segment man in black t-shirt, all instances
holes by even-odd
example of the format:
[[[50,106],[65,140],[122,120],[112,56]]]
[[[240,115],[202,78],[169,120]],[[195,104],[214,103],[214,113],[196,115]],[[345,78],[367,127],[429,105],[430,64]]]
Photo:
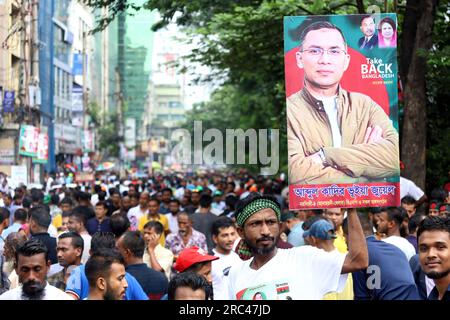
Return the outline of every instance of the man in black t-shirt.
[[[49,227],[51,222],[51,217],[49,211],[46,207],[42,205],[38,205],[38,206],[31,208],[29,212],[30,220],[29,225],[32,239],[38,239],[44,243],[48,250],[48,257],[52,264],[58,263],[56,249],[57,243],[56,238],[50,236],[48,232]]]

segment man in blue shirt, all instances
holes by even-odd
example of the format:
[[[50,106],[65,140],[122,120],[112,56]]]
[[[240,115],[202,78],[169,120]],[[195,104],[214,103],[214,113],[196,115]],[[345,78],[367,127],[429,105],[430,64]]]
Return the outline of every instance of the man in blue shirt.
[[[89,283],[85,273],[85,265],[80,265],[72,271],[66,285],[66,293],[78,300],[82,300],[88,297],[89,291]],[[91,244],[90,255],[92,255],[103,249],[115,249],[115,239],[114,234],[107,232],[98,232],[92,237]],[[128,285],[125,291],[125,300],[148,300],[147,296],[138,282],[131,274],[127,273],[124,275]]]
[[[108,208],[104,201],[99,201],[95,206],[95,217],[91,218],[87,222],[86,228],[89,233],[91,236],[97,232],[99,231],[106,232],[111,232],[110,221],[108,217],[107,218]]]
[[[28,214],[24,209],[17,209],[14,213],[14,219],[13,224],[10,224],[8,228],[4,230],[1,234],[2,239],[6,239],[9,234],[14,232],[18,232],[22,226],[22,225],[26,223],[27,218]]]
[[[117,244],[119,251],[123,257],[125,262],[127,272],[134,276],[141,286],[144,291],[151,300],[159,300],[167,293],[168,285],[168,281],[164,273],[150,268],[143,262],[143,256],[145,249],[145,240],[139,231],[127,231],[118,239]]]
[[[386,242],[377,240],[373,234],[373,225],[366,214],[358,213],[366,239],[369,257],[369,265],[367,269],[359,271],[353,273],[353,278],[354,300],[420,300],[416,285],[408,262],[402,251],[395,246]],[[343,226],[344,234],[348,233],[346,220]]]
[[[286,225],[286,228],[290,230],[290,231],[287,237],[287,242],[291,244],[295,247],[306,245],[305,244],[303,235],[304,231],[302,227],[304,222],[299,219],[293,212],[289,212],[285,214],[284,213],[281,217],[281,221]]]
[[[437,300],[450,301],[450,217],[429,217],[422,221],[417,232],[419,251],[419,258],[422,269],[426,276],[434,280],[435,286],[428,296],[428,300]]]
[[[3,196],[4,207],[9,210],[10,213],[9,224],[12,225],[14,221],[14,214],[17,209],[22,208],[22,206],[15,203],[17,200],[15,195],[14,200],[13,202],[13,199],[9,193],[5,193]],[[5,237],[4,237],[5,239],[7,238]]]
[[[169,188],[165,188],[161,190],[162,195],[162,199],[158,213],[165,214],[170,214],[169,206],[171,198],[172,198],[173,194],[172,190]]]
[[[125,278],[125,267],[123,258],[119,252],[115,249],[107,249],[105,250],[100,250],[94,255],[92,255],[86,263],[85,272],[89,282],[89,294],[86,300],[123,300],[125,296],[125,292],[128,286],[128,284]]]

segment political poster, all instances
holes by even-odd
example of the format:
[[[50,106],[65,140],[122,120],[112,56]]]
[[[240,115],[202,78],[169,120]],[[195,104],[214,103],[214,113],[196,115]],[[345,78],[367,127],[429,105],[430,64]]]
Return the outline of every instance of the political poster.
[[[399,157],[397,74],[397,21],[395,13],[369,15],[291,16],[284,18],[284,44],[287,120],[289,183],[289,206],[291,210],[316,208],[397,206],[400,202],[399,177],[400,172]]]
[[[48,151],[49,145],[48,134],[46,133],[39,133],[38,138],[38,143],[37,156],[33,159],[33,163],[39,163],[43,164],[47,163],[48,159]]]
[[[39,132],[39,128],[29,125],[22,125],[20,129],[19,146],[19,154],[25,156],[36,157],[37,155],[38,148]]]

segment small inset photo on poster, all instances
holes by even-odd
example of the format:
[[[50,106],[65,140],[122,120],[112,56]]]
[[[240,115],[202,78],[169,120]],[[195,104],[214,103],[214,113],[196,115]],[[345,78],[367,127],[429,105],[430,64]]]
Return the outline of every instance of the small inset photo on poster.
[[[316,208],[397,206],[400,202],[399,195],[399,154],[396,31],[397,22],[395,13],[372,15],[302,16],[284,17],[284,42],[287,121],[290,210]]]

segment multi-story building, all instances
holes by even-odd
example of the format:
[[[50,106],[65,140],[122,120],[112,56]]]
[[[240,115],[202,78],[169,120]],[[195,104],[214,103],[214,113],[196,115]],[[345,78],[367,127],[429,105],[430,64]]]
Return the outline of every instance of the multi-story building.
[[[55,154],[57,163],[72,162],[79,146],[77,139],[77,130],[72,124],[72,98],[73,80],[71,64],[71,50],[74,39],[74,34],[69,28],[69,10],[70,0],[59,0],[55,2],[55,9],[53,18],[54,28],[53,38],[54,46],[53,66],[54,72],[54,98],[55,120]]]
[[[164,163],[163,157],[168,151],[168,141],[170,140],[172,131],[178,128],[185,119],[185,76],[176,71],[175,63],[179,62],[180,56],[179,43],[175,42],[174,37],[178,33],[175,25],[170,25],[167,29],[158,31],[154,37],[154,41],[159,45],[154,47],[152,65],[152,74],[148,89],[148,98],[146,106],[147,110],[145,120],[147,140],[158,150],[153,155],[153,160],[157,160]]]
[[[94,100],[98,104],[100,111],[100,124],[103,125],[108,121],[108,114],[117,112],[117,102],[119,97],[118,86],[118,78],[116,77],[118,70],[118,39],[119,35],[118,26],[118,19],[115,19],[103,30],[94,34],[95,40],[95,60],[94,64],[95,68],[94,75],[97,79],[92,82],[93,92],[97,95]]]
[[[70,31],[73,32],[73,42],[71,47],[70,62],[72,73],[72,87],[71,96],[72,100],[71,117],[71,124],[75,130],[76,136],[77,156],[81,156],[82,152],[86,157],[89,152],[93,152],[93,145],[89,146],[84,140],[88,140],[91,135],[94,128],[89,125],[90,123],[88,118],[89,110],[92,104],[100,105],[101,99],[101,84],[103,81],[101,71],[101,65],[95,42],[95,38],[90,32],[94,26],[94,18],[90,9],[78,1],[71,1],[69,8],[68,26]],[[76,163],[81,163],[81,157],[75,157]]]
[[[123,122],[127,124],[127,118],[134,118],[136,134],[136,146],[138,142],[146,139],[144,120],[145,116],[149,81],[152,63],[153,41],[153,34],[151,27],[156,20],[156,13],[144,10],[135,12],[133,16],[123,15],[119,17],[118,22],[119,37],[118,40],[118,68],[120,79],[120,90],[123,95]],[[135,4],[143,4],[145,0],[138,0]]]
[[[25,156],[25,152],[19,152],[19,130],[22,126],[29,125],[34,132],[47,133],[48,129],[45,122],[41,124],[42,117],[45,113],[40,109],[41,101],[39,57],[41,42],[39,42],[39,11],[38,2],[5,0],[0,3],[0,92],[1,101],[0,126],[0,166],[0,170],[14,176],[11,165],[18,165],[24,168],[28,179],[22,182],[37,182],[41,181],[42,168],[41,164],[35,162],[32,157],[38,154],[34,151]],[[42,8],[46,7],[47,3],[43,1]],[[37,147],[37,137],[33,141]],[[24,147],[23,151],[31,151],[30,150]]]
[[[39,15],[38,19],[39,31],[39,73],[41,93],[41,107],[40,105],[42,126],[47,127],[48,137],[48,160],[45,168],[47,172],[55,172],[56,168],[55,156],[55,147],[54,124],[55,113],[54,106],[54,87],[55,75],[53,63],[54,48],[53,47],[54,36],[53,34],[54,30],[52,18],[54,11],[54,0],[40,0],[39,5]]]
[[[18,149],[18,133],[20,125],[18,121],[18,101],[19,87],[21,76],[20,74],[21,70],[20,66],[21,56],[21,35],[19,31],[21,26],[20,21],[20,4],[7,0],[0,4],[0,40],[1,44],[0,49],[0,102],[1,100],[0,108],[3,112],[0,112],[0,171],[7,172],[10,165],[17,164],[19,159],[17,151]],[[14,111],[10,109],[7,111],[4,106],[4,98],[6,92],[13,94],[16,98],[12,107]]]

